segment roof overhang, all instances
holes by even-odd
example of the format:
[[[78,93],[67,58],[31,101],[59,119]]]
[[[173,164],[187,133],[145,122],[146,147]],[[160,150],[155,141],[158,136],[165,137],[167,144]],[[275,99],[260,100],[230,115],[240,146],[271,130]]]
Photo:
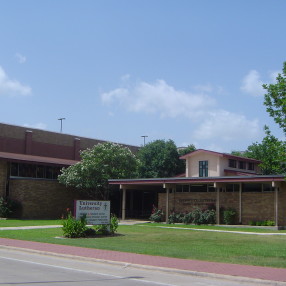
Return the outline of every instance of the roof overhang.
[[[30,163],[37,164],[57,165],[60,166],[68,166],[76,164],[76,163],[80,161],[57,158],[38,156],[23,154],[21,154],[5,152],[0,152],[0,159],[3,159],[12,162]]]
[[[132,185],[136,186],[149,185],[158,186],[156,185],[172,184],[176,184],[180,185],[187,184],[199,184],[228,183],[246,183],[281,182],[285,181],[285,175],[248,175],[246,176],[235,176],[213,177],[189,177],[163,178],[141,179],[112,179],[107,182],[112,185]]]

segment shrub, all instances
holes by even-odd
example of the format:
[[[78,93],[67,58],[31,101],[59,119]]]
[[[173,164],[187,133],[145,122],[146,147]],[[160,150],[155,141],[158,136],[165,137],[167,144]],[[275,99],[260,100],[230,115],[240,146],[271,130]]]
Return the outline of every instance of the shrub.
[[[87,228],[86,223],[86,217],[84,216],[79,219],[81,220],[77,220],[72,216],[71,212],[68,212],[67,219],[63,221],[63,225],[62,229],[63,229],[64,236],[70,238],[74,238],[85,237],[86,235]]]
[[[185,214],[183,218],[183,223],[186,224],[190,224],[194,221],[193,220],[192,212],[188,212],[190,213]]]
[[[13,212],[19,207],[19,204],[9,199],[2,197],[0,197],[0,217],[5,218],[9,217],[12,213]]]
[[[94,227],[96,234],[101,235],[106,235],[110,234],[109,227],[109,225],[98,225],[94,226]]]
[[[204,219],[202,213],[202,211],[201,210],[197,208],[198,209],[195,209],[192,213],[193,223],[197,225],[203,224],[204,223]]]
[[[181,223],[183,222],[184,214],[180,213],[176,213],[174,212],[170,214],[168,218],[168,224]]]
[[[265,223],[266,226],[275,226],[275,222],[271,220],[266,220]]]
[[[114,215],[111,215],[110,226],[110,233],[113,234],[117,231],[118,225],[118,217],[117,219],[116,215],[112,214]]]
[[[155,222],[162,222],[164,213],[163,212],[162,210],[158,209],[154,206],[153,205],[153,209],[150,217],[149,220]]]
[[[215,224],[216,222],[216,212],[213,210],[207,210],[202,213],[203,223],[208,224]]]
[[[224,210],[223,213],[224,223],[228,225],[231,225],[235,223],[236,212],[235,210],[230,208],[231,209]]]

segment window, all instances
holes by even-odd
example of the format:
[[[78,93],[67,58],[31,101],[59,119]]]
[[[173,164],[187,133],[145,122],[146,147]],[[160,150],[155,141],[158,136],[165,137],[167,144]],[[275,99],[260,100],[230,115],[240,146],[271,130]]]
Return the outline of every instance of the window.
[[[207,192],[208,190],[208,185],[206,184],[202,184],[204,185],[191,185],[190,188],[191,192]]]
[[[199,161],[199,177],[208,177],[208,161]]]
[[[239,192],[239,184],[227,184],[226,187],[226,192]]]
[[[262,192],[262,184],[260,183],[244,183],[243,186],[243,192]]]
[[[30,164],[16,163],[11,163],[10,166],[10,176],[15,177],[39,178],[53,179],[56,180],[58,176],[60,173],[61,168],[60,167],[56,167],[39,165]]]
[[[239,161],[239,169],[246,169],[246,162],[242,161]]]
[[[248,166],[248,170],[254,170],[254,163],[250,163],[249,161]]]
[[[237,166],[237,161],[232,159],[229,159],[229,167],[234,168],[238,167]]]

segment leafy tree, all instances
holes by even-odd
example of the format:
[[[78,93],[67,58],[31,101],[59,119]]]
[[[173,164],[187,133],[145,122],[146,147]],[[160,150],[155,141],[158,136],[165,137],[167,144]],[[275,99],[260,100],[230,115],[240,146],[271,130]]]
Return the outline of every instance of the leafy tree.
[[[185,148],[180,148],[178,151],[180,157],[191,152],[192,152],[196,150],[196,147],[192,144],[189,145]],[[185,173],[186,169],[186,160],[180,160],[178,173]]]
[[[280,126],[285,134],[286,134],[286,61],[285,63],[284,61],[282,74],[279,73],[276,79],[277,82],[274,84],[268,84],[270,85],[265,84],[264,83],[263,88],[267,90],[267,94],[265,94],[264,103],[265,104],[267,108],[266,109],[270,116],[274,118],[275,122]]]
[[[246,157],[255,159],[263,161],[260,165],[261,170],[263,174],[282,174],[286,172],[286,143],[277,139],[276,137],[272,135],[268,127],[265,125],[265,135],[266,135],[263,139],[261,143],[254,143],[248,147],[248,148],[245,152],[240,154]]]
[[[74,187],[92,197],[106,198],[108,187],[108,179],[132,178],[137,174],[138,160],[132,152],[127,148],[113,143],[107,142],[96,145],[92,149],[87,149],[81,152],[81,161],[67,168],[63,168],[58,178],[59,182],[67,186]]]
[[[196,150],[196,147],[192,144],[188,145],[188,146],[184,148],[180,148],[178,152],[179,152],[179,156],[183,156],[183,155],[187,154]]]
[[[139,172],[139,176],[143,178],[150,178],[169,177],[177,175],[180,171],[180,161],[178,152],[175,143],[171,140],[166,141],[164,140],[156,140],[147,144],[139,150],[138,155],[140,162]]]

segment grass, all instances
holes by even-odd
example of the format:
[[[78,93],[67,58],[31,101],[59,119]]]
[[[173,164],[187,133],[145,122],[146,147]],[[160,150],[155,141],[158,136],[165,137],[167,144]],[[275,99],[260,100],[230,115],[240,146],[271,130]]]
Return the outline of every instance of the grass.
[[[153,224],[141,224],[147,227],[171,227],[175,228],[182,227],[180,228],[200,229],[212,230],[231,231],[249,232],[260,233],[286,233],[286,230],[281,230],[262,228],[264,227],[254,227],[256,226],[248,227],[242,227],[244,226],[238,227],[227,226],[207,225],[195,225],[175,224],[163,224],[157,223]]]
[[[140,225],[128,226],[123,225],[119,227],[117,236],[90,238],[74,239],[60,239],[55,237],[63,236],[61,228],[51,229],[19,230],[0,230],[0,236],[2,237],[43,242],[92,248],[112,250],[145,254],[180,258],[232,263],[277,267],[286,268],[286,236],[264,236],[228,233],[212,232],[194,231],[179,229],[154,228],[155,224],[149,224],[144,227]]]
[[[0,227],[14,227],[29,226],[48,225],[60,225],[62,224],[62,220],[25,220],[7,219],[0,219]]]

